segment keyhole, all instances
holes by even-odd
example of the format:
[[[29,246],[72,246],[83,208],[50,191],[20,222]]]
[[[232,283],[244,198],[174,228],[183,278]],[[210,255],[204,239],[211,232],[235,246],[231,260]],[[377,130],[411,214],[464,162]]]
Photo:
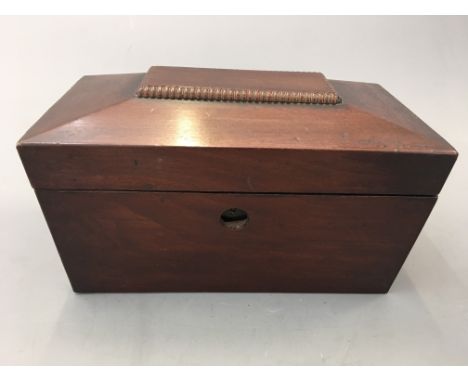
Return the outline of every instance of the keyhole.
[[[220,219],[221,223],[226,227],[235,230],[239,230],[243,228],[247,223],[249,219],[248,214],[243,210],[239,208],[231,208],[226,210],[221,214]]]

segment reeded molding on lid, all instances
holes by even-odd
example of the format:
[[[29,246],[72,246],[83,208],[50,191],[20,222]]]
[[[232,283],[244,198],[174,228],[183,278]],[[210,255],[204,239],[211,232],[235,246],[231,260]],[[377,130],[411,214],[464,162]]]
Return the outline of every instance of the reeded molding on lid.
[[[149,98],[191,100],[239,102],[275,103],[294,103],[334,105],[341,102],[341,99],[322,73],[310,72],[291,72],[215,69],[155,66],[149,69],[139,87],[136,94],[138,98]]]

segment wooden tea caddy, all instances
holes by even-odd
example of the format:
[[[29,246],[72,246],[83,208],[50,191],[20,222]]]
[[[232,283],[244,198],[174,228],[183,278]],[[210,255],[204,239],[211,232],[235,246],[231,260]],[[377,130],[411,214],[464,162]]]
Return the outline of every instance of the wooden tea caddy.
[[[19,141],[17,147],[25,169],[39,201],[72,286],[76,292],[164,292],[168,291],[265,292],[338,292],[387,293],[431,211],[457,156],[456,150],[378,84],[328,80],[320,73],[276,72],[188,68],[153,67],[145,74],[83,76]]]

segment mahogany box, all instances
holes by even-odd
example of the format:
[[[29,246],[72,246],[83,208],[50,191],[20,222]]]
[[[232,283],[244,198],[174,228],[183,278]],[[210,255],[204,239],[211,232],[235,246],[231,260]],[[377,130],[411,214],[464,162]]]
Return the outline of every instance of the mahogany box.
[[[458,155],[454,148],[378,84],[330,80],[318,73],[153,67],[145,74],[83,76],[18,142],[17,149],[40,204],[72,286],[75,292],[166,292],[171,291],[256,292],[332,292],[387,293],[418,236]]]

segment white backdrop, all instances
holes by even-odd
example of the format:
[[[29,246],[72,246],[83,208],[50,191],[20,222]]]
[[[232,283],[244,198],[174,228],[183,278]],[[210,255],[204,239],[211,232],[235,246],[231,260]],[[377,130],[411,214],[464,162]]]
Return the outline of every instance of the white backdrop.
[[[0,364],[468,364],[468,245],[466,228],[468,224],[468,164],[464,154],[468,146],[468,18],[458,17],[45,17],[2,17],[0,21],[0,106],[1,144],[0,225]],[[113,295],[74,295],[70,288],[39,207],[15,150],[16,141],[81,75],[90,74],[144,72],[150,65],[167,65],[257,69],[321,71],[329,78],[380,83],[457,148],[461,154],[429,220],[396,281],[388,295],[180,294]]]

